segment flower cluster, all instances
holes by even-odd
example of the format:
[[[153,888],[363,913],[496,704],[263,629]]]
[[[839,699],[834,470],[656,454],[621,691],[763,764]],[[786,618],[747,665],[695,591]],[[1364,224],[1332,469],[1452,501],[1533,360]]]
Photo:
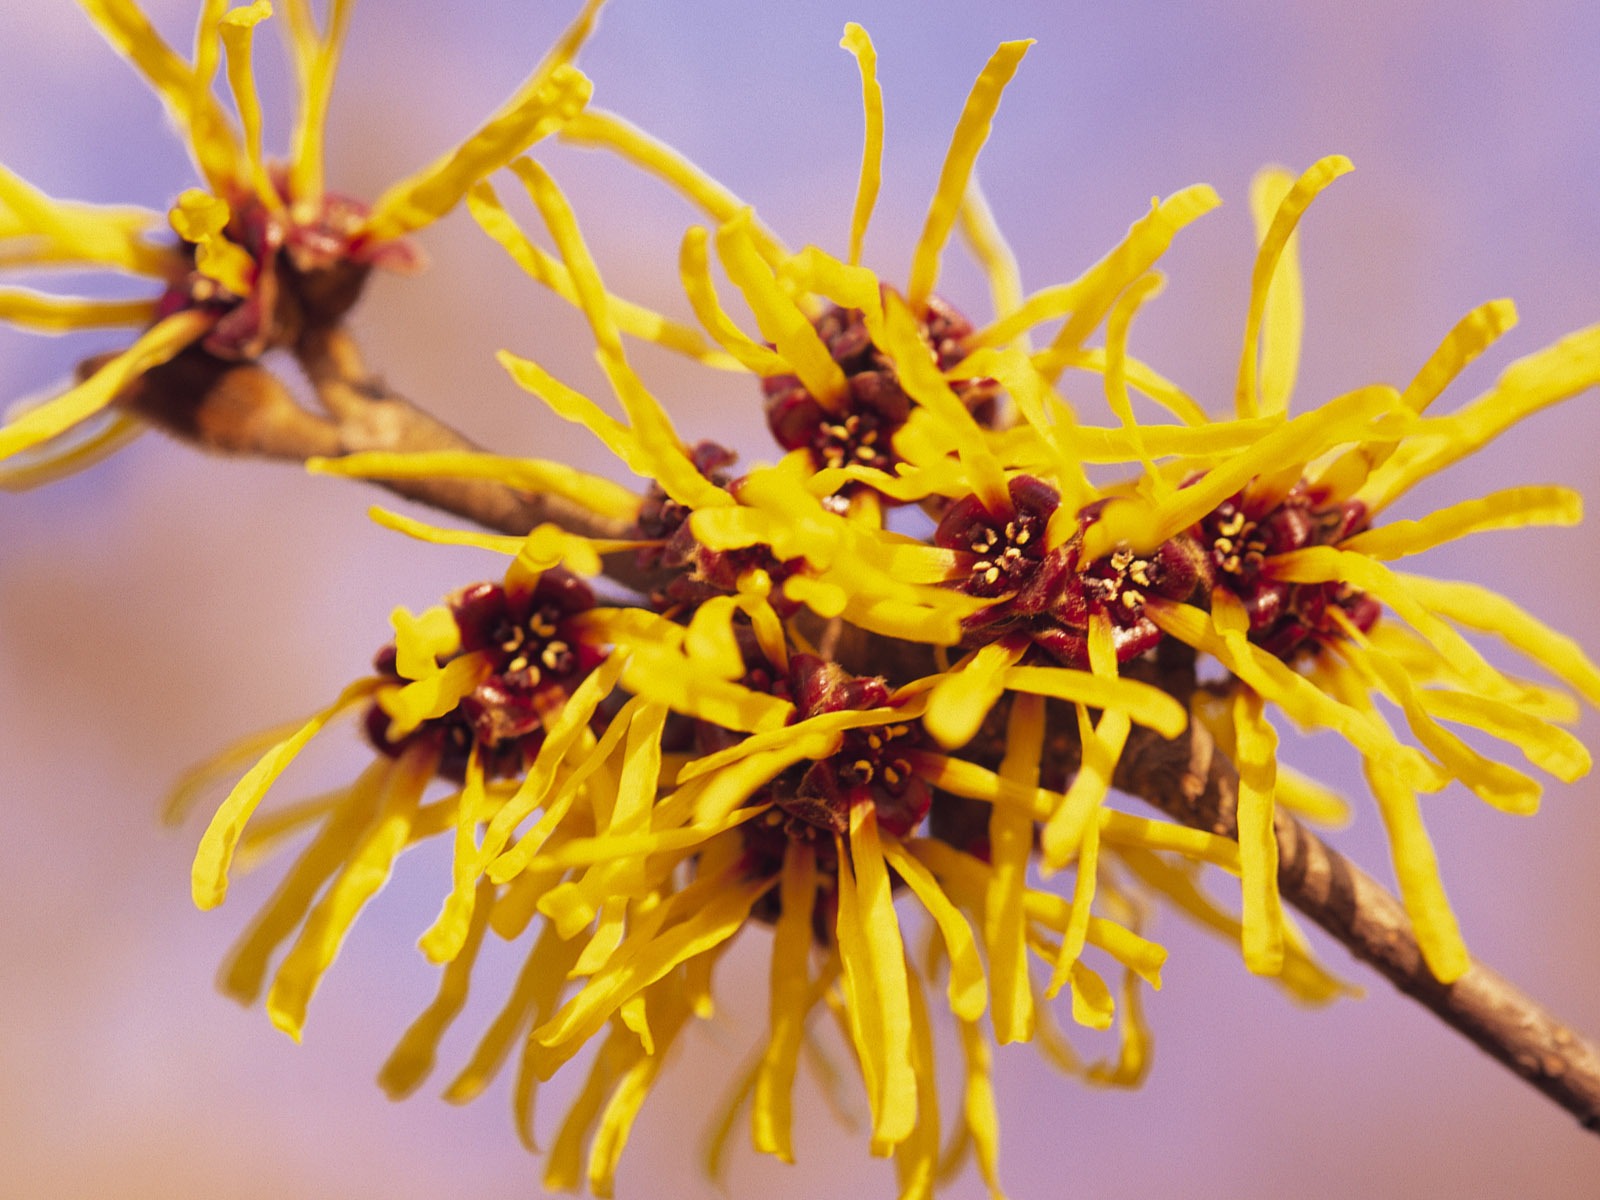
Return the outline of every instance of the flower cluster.
[[[263,120],[253,65],[255,28],[274,13],[268,0],[228,7],[226,0],[201,5],[192,60],[164,41],[134,0],[81,0],[84,10],[106,38],[149,82],[184,138],[204,186],[184,190],[167,214],[57,200],[0,167],[0,266],[10,269],[64,269],[129,274],[151,281],[149,299],[110,301],[44,294],[24,287],[0,288],[0,320],[43,332],[130,326],[141,330],[131,346],[88,364],[82,382],[0,424],[0,487],[27,488],[96,461],[143,431],[137,417],[109,407],[139,378],[185,356],[207,377],[276,349],[294,349],[305,331],[335,325],[356,301],[373,267],[410,272],[423,261],[408,237],[453,209],[471,184],[549,134],[586,105],[592,87],[571,62],[593,25],[601,0],[589,0],[576,21],[509,101],[461,145],[389,188],[370,206],[325,188],[323,146],[327,109],[353,5],[336,4],[322,29],[308,0],[285,0],[284,37],[300,93],[289,157],[280,163],[263,156]],[[223,68],[236,115],[230,116],[215,93],[216,75]]]
[[[1521,418],[1600,381],[1600,326],[1515,363],[1485,395],[1445,417],[1429,410],[1451,379],[1511,324],[1505,301],[1469,313],[1403,389],[1378,384],[1289,415],[1299,329],[1292,235],[1315,195],[1349,166],[1330,157],[1298,177],[1265,171],[1253,197],[1259,230],[1234,415],[1219,419],[1128,350],[1131,320],[1157,284],[1151,269],[1179,230],[1218,202],[1203,186],[1155,203],[1113,252],[1075,280],[1025,296],[972,169],[1025,42],[999,48],[963,108],[903,289],[860,265],[860,246],[876,193],[883,121],[870,41],[853,25],[843,41],[862,69],[868,142],[847,257],[787,248],[723,187],[633,126],[593,108],[569,118],[560,136],[611,150],[679,187],[709,218],[682,238],[681,278],[699,327],[678,324],[609,293],[565,197],[541,165],[512,162],[554,251],[530,238],[486,181],[467,193],[471,212],[532,276],[572,302],[588,320],[620,417],[523,356],[501,356],[514,381],[596,435],[646,486],[641,495],[554,464],[456,453],[321,460],[315,469],[354,476],[503,474],[634,524],[636,538],[604,543],[545,525],[523,538],[443,530],[385,513],[385,525],[509,557],[504,579],[472,587],[418,617],[399,609],[376,671],[270,749],[217,811],[194,864],[196,902],[218,904],[250,816],[291,758],[336,713],[361,711],[378,756],[366,775],[332,799],[267,823],[263,839],[318,826],[224,976],[240,998],[258,996],[272,953],[298,928],[266,999],[273,1021],[298,1037],[311,992],[402,849],[432,835],[454,839],[448,894],[420,948],[442,971],[439,998],[406,1034],[381,1076],[391,1094],[407,1094],[427,1073],[486,934],[530,939],[526,969],[450,1096],[473,1096],[522,1039],[513,1103],[529,1145],[536,1088],[595,1041],[586,1084],[553,1142],[544,1182],[607,1194],[632,1120],[680,1031],[712,1011],[715,965],[747,929],[770,927],[770,1026],[733,1103],[749,1105],[755,1146],[789,1160],[794,1074],[821,1012],[835,1018],[867,1092],[873,1152],[895,1157],[903,1196],[930,1195],[949,1157],[942,1146],[930,987],[941,983],[963,1052],[959,1136],[998,1195],[998,1134],[989,1075],[993,1045],[1032,1040],[1097,1083],[1135,1084],[1149,1060],[1139,989],[1159,986],[1165,951],[1144,936],[1146,914],[1159,903],[1237,939],[1246,965],[1312,1002],[1340,994],[1279,902],[1273,820],[1278,807],[1325,819],[1343,804],[1277,760],[1275,716],[1340,734],[1359,754],[1393,847],[1396,876],[1431,970],[1449,983],[1469,964],[1420,817],[1419,798],[1458,782],[1507,812],[1532,812],[1540,783],[1471,746],[1455,728],[1500,739],[1558,780],[1586,772],[1590,756],[1559,724],[1576,714],[1568,691],[1503,674],[1460,631],[1493,633],[1590,701],[1600,700],[1600,672],[1568,641],[1496,595],[1395,572],[1387,563],[1476,530],[1577,519],[1578,498],[1561,488],[1521,487],[1405,522],[1379,522],[1391,502]],[[745,370],[783,456],[745,471],[717,445],[686,441],[628,358],[625,337],[646,337],[720,369]],[[1125,810],[1110,800],[1137,726],[1165,739],[1210,735],[1238,766],[1237,840]],[[976,327],[934,293],[945,244],[959,224],[990,279],[996,317]],[[1106,1060],[1084,1067],[1056,1033],[1050,1001],[1064,991],[1077,1024],[1122,1035]],[[1100,377],[1113,422],[1089,425],[1056,388],[1067,369]],[[1198,883],[1204,865],[1239,877],[1238,917]],[[756,331],[722,305],[711,250]],[[636,586],[609,596],[581,581],[606,571]],[[1136,420],[1134,391],[1177,419]],[[436,776],[454,789],[424,802]]]

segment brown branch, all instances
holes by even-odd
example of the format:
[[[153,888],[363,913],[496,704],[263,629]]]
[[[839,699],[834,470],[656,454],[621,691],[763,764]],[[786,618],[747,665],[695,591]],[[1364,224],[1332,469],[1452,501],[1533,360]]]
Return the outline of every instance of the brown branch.
[[[368,371],[352,338],[340,327],[311,330],[302,338],[296,354],[322,403],[337,424],[343,453],[378,451],[410,453],[437,451],[479,451],[481,447],[386,387],[382,380]],[[628,522],[609,521],[562,497],[528,493],[486,479],[438,479],[381,480],[382,485],[399,494],[470,520],[487,529],[518,536],[543,523],[554,523],[573,533],[600,538],[626,538],[632,530]]]
[[[374,451],[406,453],[481,450],[474,442],[396,393],[368,371],[352,338],[340,328],[318,327],[303,334],[295,352],[325,413],[307,412],[278,377],[257,363],[229,363],[196,348],[138,378],[118,399],[121,405],[180,439],[209,450],[236,455],[296,461]],[[602,539],[625,539],[634,533],[629,522],[605,519],[566,498],[523,491],[489,479],[372,479],[395,494],[467,520],[485,529],[520,537],[540,524],[553,523],[572,533]],[[646,593],[655,580],[637,568],[633,551],[621,551],[605,558],[606,575],[626,588]]]
[[[1571,1113],[1589,1130],[1600,1132],[1600,1055],[1595,1046],[1493,970],[1477,962],[1455,984],[1440,984],[1424,963],[1414,930],[1400,902],[1381,885],[1280,808],[1274,821],[1279,851],[1279,885],[1282,896],[1405,993]],[[1203,727],[1192,725],[1188,733],[1170,742],[1143,728],[1134,730],[1114,779],[1118,788],[1141,797],[1182,823],[1230,838],[1236,837],[1237,774]]]

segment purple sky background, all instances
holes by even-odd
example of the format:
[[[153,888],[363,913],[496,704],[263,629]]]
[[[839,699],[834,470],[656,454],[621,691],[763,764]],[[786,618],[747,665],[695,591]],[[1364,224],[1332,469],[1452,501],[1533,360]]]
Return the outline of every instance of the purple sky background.
[[[315,708],[366,667],[395,603],[417,608],[498,566],[484,555],[415,545],[366,521],[371,492],[283,467],[207,459],[152,435],[95,471],[32,495],[0,497],[0,1158],[16,1196],[423,1198],[537,1194],[540,1170],[512,1135],[504,1082],[464,1110],[434,1099],[494,1011],[514,961],[502,954],[445,1046],[435,1087],[391,1106],[370,1079],[435,982],[411,943],[437,911],[446,867],[439,853],[417,852],[362,921],[318,996],[301,1049],[212,990],[214,967],[278,872],[245,879],[222,911],[202,916],[188,902],[188,861],[200,827],[161,830],[154,813],[176,771],[243,733]],[[1005,101],[979,169],[1031,289],[1071,278],[1110,247],[1154,195],[1209,181],[1226,204],[1183,234],[1166,261],[1171,284],[1137,321],[1134,349],[1220,412],[1231,396],[1253,252],[1246,189],[1257,167],[1347,153],[1358,168],[1319,198],[1301,226],[1308,316],[1299,405],[1377,381],[1403,384],[1462,312],[1498,295],[1517,299],[1523,323],[1440,402],[1446,411],[1477,394],[1506,363],[1600,317],[1600,10],[1587,3],[1069,4],[615,3],[583,59],[602,103],[671,141],[751,201],[788,242],[843,250],[860,151],[859,89],[852,60],[835,45],[846,19],[866,24],[878,46],[890,142],[866,260],[888,279],[902,279],[950,131],[972,78],[1001,38],[1038,37]],[[1146,1005],[1158,1038],[1151,1082],[1134,1094],[1097,1092],[1052,1074],[1026,1046],[996,1056],[1006,1182],[1020,1200],[1081,1188],[1099,1197],[1593,1196],[1600,1142],[1332,947],[1327,960],[1371,994],[1323,1011],[1300,1010],[1244,971],[1235,953],[1166,917],[1154,932],[1172,951],[1165,990]],[[582,323],[517,272],[462,213],[421,236],[435,265],[420,279],[378,279],[358,317],[371,358],[392,383],[493,447],[610,468],[605,454],[509,384],[492,357],[506,347],[601,395]],[[370,0],[358,7],[330,129],[330,184],[367,198],[458,140],[518,83],[573,8],[520,0]],[[1518,821],[1451,790],[1425,808],[1470,947],[1581,1028],[1600,1034],[1596,784],[1550,785],[1542,814]],[[152,97],[69,2],[52,0],[0,16],[0,161],[56,195],[164,207],[194,176]],[[755,931],[724,965],[719,1017],[691,1038],[642,1113],[618,1181],[623,1197],[711,1197],[697,1165],[702,1126],[765,1019],[765,935]],[[544,159],[571,196],[614,291],[686,315],[673,264],[690,211],[662,189],[593,154],[557,148]],[[1492,584],[1600,651],[1600,536],[1588,528],[1485,536],[1429,555],[1430,572]],[[1431,508],[1520,482],[1594,483],[1600,397],[1593,392],[1526,425],[1420,492]],[[727,1194],[888,1196],[893,1177],[803,1089],[798,1168],[758,1158],[736,1138]],[[688,437],[715,436],[760,456],[764,439],[749,384],[642,349],[636,359]],[[0,335],[0,400],[45,389],[112,338]],[[1386,849],[1347,752],[1329,738],[1286,738],[1292,755],[1350,791],[1359,815],[1335,842],[1387,879]],[[344,776],[361,752],[338,733],[283,785],[285,799]],[[941,289],[981,321],[989,315],[981,280],[954,252]],[[269,145],[284,145],[283,64],[263,37]],[[193,3],[151,3],[161,27],[186,45]],[[577,1074],[543,1093],[547,1137]],[[1104,402],[1080,380],[1073,395],[1098,420]],[[970,1172],[947,1195],[982,1195]]]

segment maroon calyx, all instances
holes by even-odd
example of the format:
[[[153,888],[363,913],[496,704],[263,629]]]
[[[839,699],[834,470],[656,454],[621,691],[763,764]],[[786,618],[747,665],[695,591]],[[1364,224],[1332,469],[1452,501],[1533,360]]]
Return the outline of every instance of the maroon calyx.
[[[844,731],[839,748],[829,757],[790,768],[750,797],[749,804],[772,804],[769,812],[740,826],[744,847],[744,869],[753,878],[776,877],[792,844],[798,841],[811,845],[818,866],[818,897],[813,917],[813,932],[820,945],[831,944],[836,910],[839,842],[849,831],[851,810],[870,803],[881,830],[892,837],[907,837],[927,819],[935,797],[931,786],[914,770],[908,756],[933,745],[918,721],[910,720]],[[892,696],[884,678],[854,676],[839,665],[809,654],[791,655],[787,679],[781,688],[796,703],[796,721],[826,713],[887,707]],[[775,888],[764,896],[753,912],[758,920],[775,921],[781,908]]]
[[[218,321],[201,342],[206,352],[227,362],[252,361],[271,349],[292,346],[305,328],[335,325],[357,301],[373,266],[410,274],[423,266],[421,252],[406,239],[377,242],[362,233],[368,209],[356,200],[328,193],[315,208],[294,202],[287,194],[287,179],[281,169],[274,172],[274,183],[284,203],[272,208],[251,192],[228,197],[231,216],[223,237],[245,251],[252,261],[247,295],[237,295],[193,269],[170,284],[158,303],[158,318],[189,310],[210,311]],[[184,241],[181,248],[192,258],[195,247]]]
[[[840,403],[825,407],[793,373],[770,376],[761,380],[767,420],[776,441],[786,450],[808,450],[817,470],[857,465],[891,472],[898,461],[891,440],[909,417],[912,402],[900,383],[892,361],[872,341],[861,311],[833,306],[816,319],[815,328],[846,377],[850,392]],[[964,358],[963,341],[974,331],[969,321],[936,296],[930,300],[917,325],[942,371]],[[993,424],[999,387],[993,380],[956,381],[952,386],[980,423]]]
[[[1078,668],[1088,666],[1087,635],[1091,615],[1103,613],[1110,618],[1119,662],[1126,662],[1156,647],[1163,635],[1143,611],[1147,596],[1186,601],[1208,577],[1198,553],[1186,538],[1173,539],[1144,556],[1123,548],[1090,563],[1079,563],[1084,531],[1098,519],[1103,504],[1088,505],[1079,515],[1075,534],[1059,548],[1047,550],[1046,533],[1060,502],[1056,490],[1032,476],[1015,476],[1008,485],[1014,512],[997,518],[974,495],[958,499],[947,511],[934,535],[935,544],[970,556],[965,577],[953,585],[968,594],[995,602],[965,621],[963,646],[980,646],[1007,638],[1023,637],[1051,661]]]
[[[366,715],[368,737],[381,752],[392,756],[421,739],[436,739],[443,751],[439,774],[460,780],[473,747],[479,748],[488,777],[510,777],[523,769],[542,745],[547,724],[558,715],[573,690],[603,659],[605,653],[585,640],[573,619],[594,607],[594,594],[582,580],[562,568],[543,573],[533,589],[517,592],[493,583],[478,584],[456,593],[448,603],[460,633],[460,653],[484,654],[490,663],[488,676],[449,713],[427,721],[401,739],[389,737],[389,718],[375,702]],[[393,643],[382,648],[374,662],[379,673],[399,680]]]
[[[928,815],[933,790],[913,769],[905,755],[931,744],[917,721],[893,722],[845,731],[838,749],[831,756],[788,769],[751,798],[753,803],[772,803],[784,819],[775,831],[786,837],[828,842],[848,831],[850,809],[861,804],[872,804],[881,829],[894,836],[908,836]],[[888,707],[891,693],[884,678],[853,676],[842,667],[809,654],[795,654],[790,659],[786,691],[796,705],[795,721],[828,713]]]
[[[1253,501],[1248,488],[1223,502],[1191,531],[1205,552],[1217,581],[1240,599],[1249,618],[1249,639],[1277,657],[1288,660],[1317,645],[1344,637],[1344,627],[1331,615],[1334,608],[1363,633],[1377,621],[1381,606],[1369,595],[1340,582],[1298,584],[1272,578],[1269,559],[1304,548],[1336,544],[1366,526],[1369,514],[1364,504],[1354,499],[1332,504],[1302,481],[1269,508]]]
[[[766,545],[756,545],[733,550],[713,550],[697,541],[691,527],[689,510],[666,495],[658,484],[652,484],[641,508],[638,524],[639,537],[652,543],[638,550],[637,561],[642,570],[661,573],[662,578],[654,583],[650,596],[651,606],[660,612],[671,614],[692,609],[709,598],[737,592],[740,578],[752,570],[765,571],[776,586],[797,567],[779,560]],[[694,465],[710,482],[735,494],[741,482],[727,470],[736,460],[736,454],[715,442],[701,441],[689,450]],[[775,588],[769,600],[781,617],[791,615],[798,607]]]

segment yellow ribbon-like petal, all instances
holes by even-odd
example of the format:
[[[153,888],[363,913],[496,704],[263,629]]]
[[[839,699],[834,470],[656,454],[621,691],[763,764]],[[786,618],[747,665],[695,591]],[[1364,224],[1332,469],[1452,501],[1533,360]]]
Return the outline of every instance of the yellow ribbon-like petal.
[[[876,52],[866,31],[854,22],[848,22],[839,46],[855,56],[861,79],[865,120],[862,161],[851,221],[848,260],[851,265],[860,263],[863,239],[880,187],[883,149],[884,121],[882,91],[876,76]]]
[[[1335,179],[1354,168],[1346,157],[1335,155],[1318,160],[1288,189],[1262,236],[1251,281],[1251,298],[1246,320],[1236,396],[1237,411],[1241,417],[1255,416],[1263,410],[1258,393],[1261,326],[1268,312],[1269,294],[1280,259],[1287,258],[1287,270],[1278,290],[1284,298],[1274,312],[1282,350],[1270,345],[1266,353],[1281,356],[1271,359],[1275,388],[1282,392],[1272,398],[1277,411],[1283,412],[1293,380],[1294,360],[1297,356],[1299,291],[1298,266],[1291,240],[1299,220],[1314,198]],[[1269,175],[1265,187],[1273,186]]]
[[[1276,787],[1276,733],[1264,715],[1261,697],[1248,689],[1239,690],[1234,706],[1239,781],[1237,817],[1243,904],[1243,952],[1246,968],[1259,975],[1277,975],[1282,971],[1284,959],[1282,908],[1277,879],[1278,849],[1273,823]]]
[[[106,408],[130,382],[143,373],[172,359],[210,330],[215,318],[196,311],[184,311],[163,319],[89,377],[66,392],[26,412],[0,428],[0,461],[38,446]]]
[[[974,84],[964,104],[945,159],[924,226],[914,251],[907,289],[907,300],[915,312],[921,310],[934,290],[939,270],[939,259],[959,211],[977,155],[987,139],[1002,95],[1033,41],[1027,40],[1002,43],[995,51]]]
[[[228,869],[237,842],[249,818],[275,780],[301,750],[333,717],[363,702],[377,690],[382,680],[367,677],[348,686],[333,704],[313,716],[289,737],[278,744],[243,777],[217,811],[199,843],[193,865],[193,898],[197,908],[210,909],[221,903],[227,893]]]
[[[792,1093],[799,1052],[805,1035],[805,1020],[813,1004],[808,967],[813,936],[811,923],[816,891],[815,853],[809,843],[795,840],[787,846],[780,882],[780,910],[774,934],[769,981],[770,1032],[754,1083],[752,1134],[756,1149],[792,1163]]]

